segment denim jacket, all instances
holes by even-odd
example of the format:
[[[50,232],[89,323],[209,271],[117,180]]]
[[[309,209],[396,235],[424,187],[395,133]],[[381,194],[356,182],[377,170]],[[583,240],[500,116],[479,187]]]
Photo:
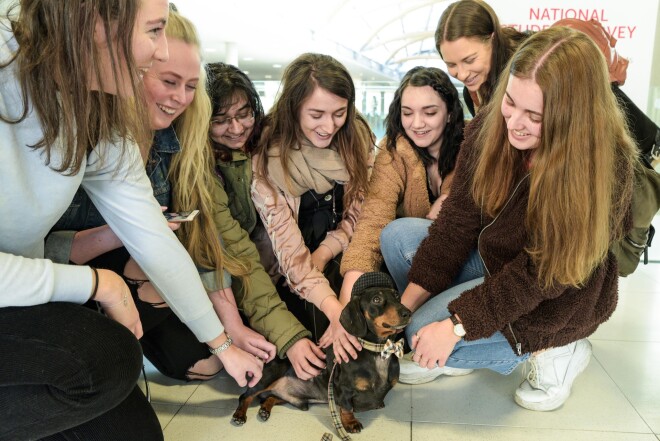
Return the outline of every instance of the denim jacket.
[[[105,221],[82,188],[79,188],[66,212],[55,225],[46,240],[45,249],[45,256],[57,263],[69,263],[74,234],[78,231],[105,225]],[[171,182],[167,179],[173,155],[181,151],[181,146],[174,130],[171,126],[155,132],[153,142],[145,168],[152,186],[154,196],[161,206],[169,207],[171,200]],[[207,291],[214,291],[231,286],[231,277],[225,270],[220,284],[216,281],[215,272],[203,269],[198,267],[202,281]]]
[[[170,206],[171,198],[171,183],[168,179],[168,175],[173,155],[181,151],[180,143],[172,126],[156,131],[153,142],[145,168],[152,185],[154,196],[161,206],[168,206],[168,211],[172,211]]]

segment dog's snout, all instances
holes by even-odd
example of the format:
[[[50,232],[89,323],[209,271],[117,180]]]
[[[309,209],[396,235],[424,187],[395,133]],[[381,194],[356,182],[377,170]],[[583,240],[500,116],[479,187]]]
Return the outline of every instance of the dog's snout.
[[[409,309],[405,308],[400,312],[400,314],[401,318],[405,319],[409,319],[411,316],[411,312]]]

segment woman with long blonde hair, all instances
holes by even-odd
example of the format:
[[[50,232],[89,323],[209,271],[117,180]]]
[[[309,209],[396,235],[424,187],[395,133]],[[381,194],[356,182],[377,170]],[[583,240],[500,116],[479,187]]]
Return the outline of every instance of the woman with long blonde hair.
[[[213,172],[213,157],[207,137],[211,108],[205,88],[205,72],[201,65],[198,34],[190,21],[172,10],[167,35],[171,56],[168,61],[155,64],[144,76],[145,96],[151,127],[155,132],[152,145],[146,155],[146,167],[154,195],[162,207],[177,211],[199,210],[199,215],[190,222],[169,223],[196,264],[216,314],[228,333],[226,348],[236,352],[237,361],[227,364],[194,338],[187,325],[176,316],[132,257],[113,232],[99,217],[96,209],[82,192],[78,192],[68,213],[59,221],[49,239],[47,250],[55,260],[70,261],[80,264],[89,262],[122,275],[128,284],[142,320],[145,335],[140,340],[145,355],[164,375],[183,380],[212,378],[224,366],[230,374],[237,375],[235,369],[257,369],[261,364],[244,350],[264,361],[274,357],[274,346],[242,323],[231,288],[231,276],[243,279],[245,289],[249,289],[248,266],[245,262],[225,254],[214,221],[215,205],[212,192],[216,177]],[[66,230],[78,230],[89,229],[73,233]]]
[[[587,35],[561,26],[542,31],[526,40],[512,57],[495,90],[491,104],[468,126],[459,158],[452,193],[443,206],[443,215],[430,227],[428,237],[420,244],[408,273],[409,283],[401,300],[415,312],[407,333],[419,370],[432,380],[447,366],[466,369],[487,368],[506,375],[525,360],[532,365],[528,377],[515,392],[515,402],[531,410],[548,411],[560,407],[569,396],[573,382],[591,359],[591,345],[586,338],[611,316],[617,303],[618,268],[616,258],[609,250],[612,242],[621,238],[628,225],[637,148],[629,135],[624,117],[610,88],[605,58]],[[453,280],[474,248],[478,251],[485,276],[451,287]],[[384,253],[389,268],[401,268],[401,242],[390,233],[391,249]]]

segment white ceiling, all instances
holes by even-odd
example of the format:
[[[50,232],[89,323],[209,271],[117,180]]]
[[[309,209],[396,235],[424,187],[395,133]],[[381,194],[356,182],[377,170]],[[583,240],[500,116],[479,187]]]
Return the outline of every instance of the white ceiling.
[[[193,21],[197,27],[203,44],[204,55],[206,62],[221,61],[230,62],[247,71],[253,80],[279,80],[286,65],[303,52],[319,52],[333,55],[347,66],[356,80],[373,81],[397,81],[411,66],[420,65],[444,67],[435,49],[433,37],[438,18],[451,0],[283,0],[277,1],[255,0],[174,0],[179,12]]]

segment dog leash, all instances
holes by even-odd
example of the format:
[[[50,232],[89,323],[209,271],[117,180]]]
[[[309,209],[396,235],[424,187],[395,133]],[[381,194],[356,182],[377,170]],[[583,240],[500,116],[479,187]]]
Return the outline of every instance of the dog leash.
[[[381,358],[386,359],[393,355],[400,359],[404,354],[403,348],[404,346],[404,338],[394,342],[388,339],[382,344],[377,344],[358,338],[359,341],[363,348],[372,352],[380,353]],[[334,393],[333,380],[335,369],[338,364],[335,360],[329,377],[328,388],[328,403],[331,416],[333,423],[341,441],[350,441],[351,439],[342,424],[336,406],[334,398]],[[327,432],[322,436],[321,441],[331,441],[333,436]]]
[[[334,373],[338,363],[335,361],[332,368],[329,379],[328,386],[328,400],[329,408],[332,420],[339,437],[343,441],[350,441],[351,439],[347,432],[345,430],[341,422],[336,406],[334,398],[334,392],[333,381]],[[332,440],[332,435],[327,433],[322,436],[322,441]]]

